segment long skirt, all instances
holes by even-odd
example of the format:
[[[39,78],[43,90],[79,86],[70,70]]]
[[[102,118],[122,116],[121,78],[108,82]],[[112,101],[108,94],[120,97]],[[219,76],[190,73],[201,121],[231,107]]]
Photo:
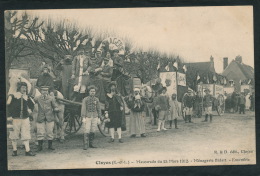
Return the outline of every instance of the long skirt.
[[[145,115],[144,117],[143,112],[138,112],[130,111],[132,112],[131,115],[132,113],[130,120],[130,135],[135,134],[139,135],[140,134],[144,134],[145,132]]]

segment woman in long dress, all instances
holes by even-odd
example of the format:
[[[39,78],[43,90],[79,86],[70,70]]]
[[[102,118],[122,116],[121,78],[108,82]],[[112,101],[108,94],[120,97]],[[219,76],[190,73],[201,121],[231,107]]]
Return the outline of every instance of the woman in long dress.
[[[131,109],[130,127],[130,134],[132,138],[136,137],[136,135],[140,135],[142,137],[146,137],[145,132],[145,117],[143,113],[145,105],[140,95],[140,90],[139,88],[135,88],[134,91],[135,95],[134,96],[126,97],[125,100],[127,104],[129,109]]]

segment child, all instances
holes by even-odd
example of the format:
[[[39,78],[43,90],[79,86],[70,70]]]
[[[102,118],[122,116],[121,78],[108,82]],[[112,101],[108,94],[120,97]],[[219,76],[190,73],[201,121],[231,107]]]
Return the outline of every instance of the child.
[[[87,147],[94,148],[98,148],[93,145],[94,135],[94,133],[97,127],[98,121],[100,120],[101,116],[101,110],[99,100],[97,97],[95,97],[96,92],[97,88],[93,85],[92,85],[88,87],[89,96],[86,97],[82,100],[81,115],[83,119],[82,121],[84,126],[84,137],[83,142],[84,140],[83,149],[83,150],[87,150],[89,148]]]
[[[177,124],[177,119],[180,115],[180,112],[179,103],[176,98],[177,98],[176,94],[172,94],[171,101],[169,102],[170,104],[170,116],[169,114],[168,118],[170,125],[170,130],[172,127],[172,121],[174,121],[175,127],[175,129],[178,129]]]
[[[159,116],[158,127],[157,131],[158,133],[161,129],[164,130],[168,130],[165,127],[165,120],[167,119],[169,108],[169,97],[166,95],[167,89],[166,87],[163,87],[160,93],[161,93],[155,100],[155,108],[158,112],[159,110]]]
[[[12,130],[10,134],[10,138],[12,141],[13,151],[12,156],[17,156],[17,139],[18,141],[20,135],[25,147],[26,152],[25,153],[26,156],[35,156],[35,155],[31,150],[30,152],[29,140],[31,139],[30,130],[30,126],[29,113],[28,107],[32,109],[33,109],[34,104],[30,97],[27,96],[27,84],[24,82],[19,82],[18,85],[17,92],[13,94],[12,94],[8,97],[7,104],[8,109],[13,120],[13,132]]]
[[[208,116],[210,116],[210,122],[212,122],[212,108],[214,97],[210,94],[210,90],[209,89],[205,89],[204,91],[206,94],[203,99],[203,106],[205,109],[205,120],[202,122],[207,122],[208,120]]]
[[[186,93],[183,97],[183,104],[185,116],[185,123],[192,123],[191,118],[193,111],[193,106],[194,100],[193,91],[190,89],[188,89],[187,95]]]
[[[35,98],[35,103],[39,104],[38,105],[38,114],[36,120],[37,133],[38,147],[38,151],[41,151],[42,149],[43,141],[46,134],[46,137],[48,141],[48,149],[51,150],[55,150],[53,146],[52,147],[52,143],[54,136],[53,132],[54,128],[54,125],[55,121],[59,121],[55,118],[54,112],[58,112],[59,110],[54,98],[50,95],[49,94],[49,86],[42,86],[41,89],[41,94],[40,96]]]

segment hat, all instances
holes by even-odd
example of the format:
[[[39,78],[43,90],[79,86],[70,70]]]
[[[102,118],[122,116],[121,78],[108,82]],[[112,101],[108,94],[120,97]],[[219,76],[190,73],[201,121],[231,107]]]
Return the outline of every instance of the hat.
[[[102,59],[105,61],[109,61],[109,58],[105,57]]]
[[[117,86],[117,83],[115,81],[111,81],[113,82],[110,82],[108,86],[109,88],[114,85],[115,86]]]
[[[207,88],[203,91],[205,92],[209,92],[211,91]]]
[[[74,58],[70,55],[65,55],[64,58],[66,60],[72,60]]]
[[[192,89],[188,88],[188,91],[186,92],[191,93],[194,91]]]
[[[19,87],[23,86],[27,86],[27,83],[23,82],[18,82],[17,85]]]
[[[139,92],[140,92],[140,88],[136,87],[134,88],[134,92],[138,91]]]
[[[88,90],[89,92],[92,88],[93,89],[97,90],[97,87],[93,85],[89,85],[91,86],[88,86]]]
[[[114,53],[119,53],[119,51],[120,50],[116,49],[115,48]]]
[[[139,94],[135,96],[135,100],[140,100],[141,98],[141,96]]]
[[[48,65],[46,64],[42,67],[42,71],[43,73],[44,69],[48,69],[48,72],[50,72],[50,69]]]
[[[161,91],[164,90],[166,90],[167,92],[167,88],[166,87],[162,87]]]
[[[41,86],[41,90],[49,90],[49,86]]]

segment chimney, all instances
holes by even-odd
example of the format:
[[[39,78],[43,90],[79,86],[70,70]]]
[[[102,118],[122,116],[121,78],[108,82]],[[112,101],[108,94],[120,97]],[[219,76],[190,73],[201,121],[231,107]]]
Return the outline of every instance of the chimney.
[[[214,59],[211,54],[210,61],[213,62],[214,62]]]
[[[228,57],[224,57],[223,60],[223,70],[225,70],[227,68],[228,64]]]

